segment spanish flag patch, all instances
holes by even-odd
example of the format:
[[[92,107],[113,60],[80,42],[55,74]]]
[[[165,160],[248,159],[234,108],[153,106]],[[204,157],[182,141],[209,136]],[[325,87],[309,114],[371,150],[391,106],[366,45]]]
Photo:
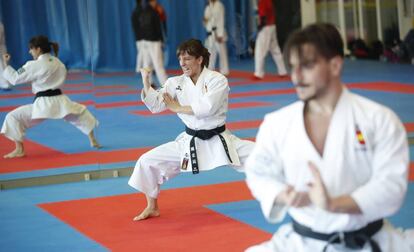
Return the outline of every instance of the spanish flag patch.
[[[366,141],[365,143],[365,139],[361,131],[360,130],[358,125],[356,125],[356,136],[358,141],[361,145],[365,145]]]

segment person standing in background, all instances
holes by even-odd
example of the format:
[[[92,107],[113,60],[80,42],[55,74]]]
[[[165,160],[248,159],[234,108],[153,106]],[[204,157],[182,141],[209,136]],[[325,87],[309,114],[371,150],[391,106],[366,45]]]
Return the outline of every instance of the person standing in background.
[[[138,16],[142,9],[141,0],[136,0],[136,6],[131,16],[131,21],[134,34],[136,43],[137,54],[136,61],[136,65],[135,72],[139,73],[141,68],[143,67],[143,59],[144,53],[142,49],[140,49],[142,46],[142,33],[140,33],[139,26],[139,19],[138,21],[139,16]]]
[[[283,76],[287,74],[286,68],[283,60],[283,56],[277,39],[277,34],[276,30],[275,17],[272,0],[259,0],[258,5],[258,12],[259,16],[258,25],[258,32],[257,39],[255,45],[254,55],[255,59],[255,70],[254,74],[253,79],[258,80],[263,79],[265,72],[265,62],[269,50],[273,59],[276,64],[279,75]]]
[[[226,43],[227,39],[227,33],[225,27],[225,9],[223,5],[220,0],[209,0],[204,12],[204,18],[203,22],[207,33],[207,37],[205,43],[207,48],[210,53],[210,60],[208,68],[214,70],[216,65],[217,53],[219,53],[220,63],[220,71],[223,75],[228,76],[229,74],[229,67],[227,49]]]
[[[162,31],[163,43],[162,42],[163,58],[164,66],[167,66],[168,64],[168,54],[167,35],[167,16],[165,11],[163,7],[159,4],[157,0],[150,0],[150,3],[152,7],[156,10],[160,18],[162,27]]]
[[[7,50],[5,38],[5,34],[4,27],[2,22],[0,22],[0,89],[5,91],[10,90],[11,85],[10,84],[3,76],[3,73],[4,69],[6,66],[5,62],[3,60],[3,55],[7,53]]]
[[[162,47],[163,40],[164,40],[161,16],[158,11],[156,0],[142,0],[140,9],[137,7],[132,16],[134,31],[136,31],[135,35],[137,39],[142,39],[137,43],[138,53],[136,70],[137,72],[142,68],[150,69],[154,68],[158,80],[160,85],[163,87],[168,76],[164,67],[164,63]],[[165,12],[163,11],[163,15],[165,18]],[[151,78],[149,82],[152,82]]]
[[[162,26],[163,41],[165,42],[166,41],[167,33],[167,22],[166,24],[167,18],[166,13],[163,7],[159,4],[157,0],[150,0],[150,4],[157,12],[160,18]]]

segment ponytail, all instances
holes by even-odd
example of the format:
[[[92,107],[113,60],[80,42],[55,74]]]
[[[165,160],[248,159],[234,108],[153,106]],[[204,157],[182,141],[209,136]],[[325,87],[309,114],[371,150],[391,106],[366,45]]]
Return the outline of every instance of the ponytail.
[[[49,42],[49,44],[52,48],[56,57],[58,57],[59,48],[59,44],[55,42]]]
[[[58,43],[49,41],[48,37],[47,37],[43,35],[39,35],[32,38],[29,42],[29,48],[41,48],[42,53],[50,53],[52,48],[56,57],[58,56],[59,48],[59,47]]]

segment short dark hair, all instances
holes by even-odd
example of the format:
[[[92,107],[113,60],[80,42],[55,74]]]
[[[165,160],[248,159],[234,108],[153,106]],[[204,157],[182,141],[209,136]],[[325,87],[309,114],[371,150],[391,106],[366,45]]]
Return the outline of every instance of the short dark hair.
[[[58,56],[59,46],[56,42],[50,42],[47,36],[41,35],[37,35],[39,36],[32,37],[29,42],[29,48],[40,48],[43,53],[50,53],[52,48],[53,48],[55,55]]]
[[[296,31],[291,34],[288,39],[285,46],[284,51],[285,60],[289,62],[290,55],[292,51],[297,51],[301,59],[303,55],[303,45],[308,44],[314,46],[316,53],[326,59],[330,59],[336,56],[344,57],[344,46],[343,41],[340,34],[338,30],[334,25],[327,23],[318,23],[309,25],[302,29]]]
[[[197,57],[195,58],[203,57],[202,66],[204,67],[208,67],[210,54],[206,48],[205,48],[200,40],[194,39],[190,39],[186,41],[185,41],[178,46],[176,54],[178,58],[181,54],[187,53],[192,56]]]

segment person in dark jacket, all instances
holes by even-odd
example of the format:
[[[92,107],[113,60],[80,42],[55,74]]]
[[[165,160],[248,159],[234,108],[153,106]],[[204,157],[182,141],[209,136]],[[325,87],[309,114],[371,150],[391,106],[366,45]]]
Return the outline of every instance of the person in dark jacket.
[[[145,0],[141,1],[137,0],[137,6],[132,15],[132,20],[137,46],[138,53],[136,70],[138,73],[140,68],[154,69],[160,85],[163,86],[168,76],[167,75],[164,67],[162,46],[163,40],[163,30],[161,17],[156,7],[157,2],[154,0]]]

